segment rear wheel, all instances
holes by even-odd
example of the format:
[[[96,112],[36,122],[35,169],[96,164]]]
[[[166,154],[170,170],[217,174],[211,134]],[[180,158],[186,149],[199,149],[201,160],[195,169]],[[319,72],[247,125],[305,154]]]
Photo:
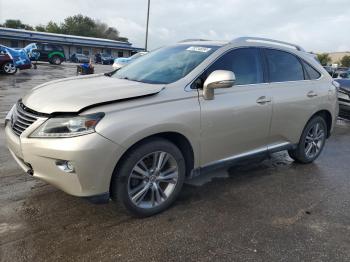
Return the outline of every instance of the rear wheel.
[[[172,143],[167,140],[158,138],[149,140],[132,149],[123,159],[121,164],[116,170],[112,181],[111,190],[113,199],[117,199],[122,203],[124,207],[134,215],[140,217],[150,216],[163,211],[169,207],[174,202],[181,190],[185,176],[185,162],[181,151]]]
[[[300,163],[311,163],[319,156],[323,149],[325,144],[327,132],[327,126],[325,120],[320,116],[316,116],[310,120],[304,129],[298,145],[296,149],[288,151],[291,158]]]
[[[5,74],[12,75],[16,73],[17,72],[17,68],[15,66],[13,62],[6,62],[4,65],[3,63],[2,70]]]
[[[51,56],[50,63],[56,65],[60,65],[62,62],[62,60],[60,56],[54,55],[52,58]]]

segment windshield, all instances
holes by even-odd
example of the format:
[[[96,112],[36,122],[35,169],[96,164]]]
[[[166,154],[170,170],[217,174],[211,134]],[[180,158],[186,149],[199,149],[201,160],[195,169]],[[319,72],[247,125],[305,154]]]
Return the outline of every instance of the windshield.
[[[115,73],[113,76],[114,77],[147,83],[158,84],[168,84],[176,81],[184,77],[196,67],[205,59],[216,50],[218,49],[218,46],[204,46],[206,45],[198,46],[181,44],[181,45],[172,46],[159,49],[137,59],[133,63],[129,64]]]

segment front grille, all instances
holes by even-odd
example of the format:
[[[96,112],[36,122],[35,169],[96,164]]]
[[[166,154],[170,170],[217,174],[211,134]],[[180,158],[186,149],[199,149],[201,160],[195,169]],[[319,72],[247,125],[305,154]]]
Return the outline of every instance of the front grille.
[[[350,108],[344,108],[340,107],[339,112],[339,117],[347,119],[350,119]]]
[[[32,124],[37,120],[39,116],[35,114],[35,112],[31,110],[24,106],[22,102],[18,102],[13,112],[11,122],[11,126],[14,133],[19,136]]]

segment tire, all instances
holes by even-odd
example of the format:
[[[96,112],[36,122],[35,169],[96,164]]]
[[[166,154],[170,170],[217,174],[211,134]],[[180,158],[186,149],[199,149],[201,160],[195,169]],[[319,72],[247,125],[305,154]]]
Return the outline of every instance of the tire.
[[[56,65],[60,65],[62,62],[62,60],[60,56],[55,55],[51,57],[50,62],[52,64]]]
[[[326,141],[327,133],[327,125],[323,117],[319,116],[315,116],[308,122],[304,129],[299,142],[296,149],[290,150],[288,152],[290,157],[299,163],[306,164],[310,163],[317,159],[323,150]]]
[[[3,64],[2,69],[3,72],[8,75],[12,75],[16,73],[17,71],[17,69],[13,63],[14,62],[7,62]]]
[[[174,144],[167,140],[160,138],[153,138],[145,141],[131,149],[122,159],[120,165],[118,165],[114,172],[111,185],[111,196],[113,200],[118,199],[127,210],[133,215],[139,217],[146,217],[154,215],[167,209],[176,199],[180,192],[184,182],[186,169],[184,157],[179,149]],[[155,168],[154,159],[162,160],[164,161],[156,161],[161,168]]]

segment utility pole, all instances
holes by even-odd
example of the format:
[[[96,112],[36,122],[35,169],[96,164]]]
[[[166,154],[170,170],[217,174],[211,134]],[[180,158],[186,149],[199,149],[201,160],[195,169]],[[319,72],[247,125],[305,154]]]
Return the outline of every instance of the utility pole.
[[[146,30],[145,45],[145,51],[147,51],[148,47],[148,32],[149,20],[150,4],[150,0],[148,0],[148,4],[147,15]]]

